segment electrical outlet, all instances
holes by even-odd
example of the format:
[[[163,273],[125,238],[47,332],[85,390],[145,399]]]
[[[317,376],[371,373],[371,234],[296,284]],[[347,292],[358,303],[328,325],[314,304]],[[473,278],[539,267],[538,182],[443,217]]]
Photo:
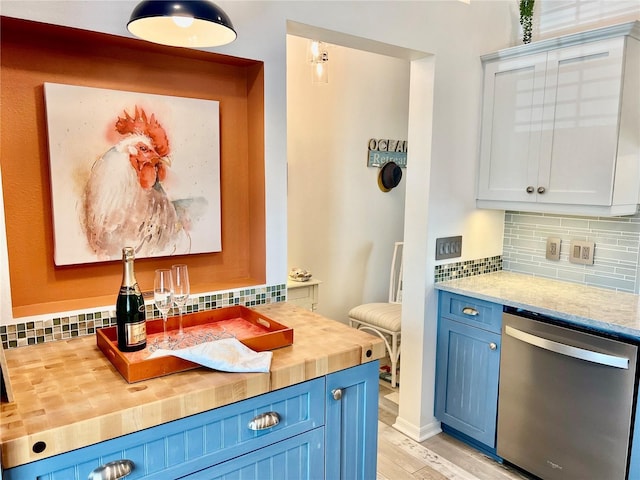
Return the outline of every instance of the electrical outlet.
[[[554,237],[548,237],[546,245],[546,259],[551,260],[560,260],[560,255],[561,239]]]
[[[445,237],[436,239],[436,252],[435,259],[438,260],[450,258],[461,257],[462,240],[462,236],[456,236],[454,237]]]
[[[572,240],[570,244],[570,250],[569,261],[572,263],[588,265],[594,265],[594,259],[595,243],[588,241]]]

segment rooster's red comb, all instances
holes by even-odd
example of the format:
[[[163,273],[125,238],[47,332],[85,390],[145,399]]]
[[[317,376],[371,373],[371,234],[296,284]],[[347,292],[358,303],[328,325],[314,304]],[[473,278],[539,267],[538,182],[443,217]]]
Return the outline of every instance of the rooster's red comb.
[[[115,126],[116,130],[122,135],[131,134],[138,134],[147,135],[151,140],[157,152],[160,156],[165,156],[169,154],[169,143],[168,138],[164,129],[156,119],[154,113],[148,120],[145,111],[136,105],[134,117],[130,116],[126,110],[124,110],[124,117],[118,117]]]

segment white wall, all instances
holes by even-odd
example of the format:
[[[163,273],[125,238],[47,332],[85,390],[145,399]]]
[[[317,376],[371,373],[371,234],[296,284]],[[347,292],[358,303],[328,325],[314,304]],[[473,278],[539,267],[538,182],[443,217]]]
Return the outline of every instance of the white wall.
[[[311,271],[321,281],[318,314],[346,322],[349,309],[361,303],[387,300],[390,266],[394,242],[403,240],[405,184],[409,169],[403,171],[403,179],[397,187],[385,193],[378,186],[379,167],[367,167],[367,145],[370,138],[406,140],[408,131],[409,61],[329,44],[328,84],[313,85],[311,81],[311,64],[306,60],[310,39],[289,35],[287,39],[288,249],[288,268],[301,267]]]

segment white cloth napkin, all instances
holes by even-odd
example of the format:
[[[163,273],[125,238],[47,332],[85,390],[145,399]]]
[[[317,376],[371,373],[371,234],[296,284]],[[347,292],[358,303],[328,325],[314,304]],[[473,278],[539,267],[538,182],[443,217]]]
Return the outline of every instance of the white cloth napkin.
[[[234,338],[226,338],[193,346],[188,348],[173,350],[158,349],[150,355],[148,359],[171,355],[217,370],[227,372],[269,372],[272,355],[271,351],[255,352]]]

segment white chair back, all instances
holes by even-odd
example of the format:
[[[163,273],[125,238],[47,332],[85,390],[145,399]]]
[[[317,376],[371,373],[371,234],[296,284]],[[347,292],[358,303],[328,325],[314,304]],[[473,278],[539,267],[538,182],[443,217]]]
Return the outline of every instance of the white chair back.
[[[389,303],[402,303],[403,281],[403,242],[395,242],[392,262],[391,266],[389,290]]]

